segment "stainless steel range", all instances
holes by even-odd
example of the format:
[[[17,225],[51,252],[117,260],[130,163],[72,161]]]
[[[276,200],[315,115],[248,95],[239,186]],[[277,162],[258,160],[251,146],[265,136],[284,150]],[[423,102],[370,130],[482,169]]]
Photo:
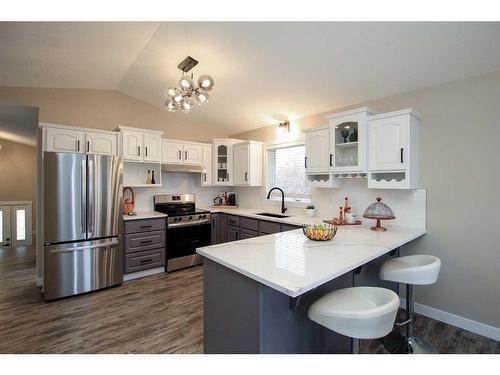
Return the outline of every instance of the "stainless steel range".
[[[195,204],[195,194],[166,194],[154,196],[154,210],[168,215],[167,236],[167,270],[168,272],[191,266],[197,265],[202,263],[202,257],[196,254],[196,248],[211,245],[211,219],[210,212],[205,210],[197,210]]]

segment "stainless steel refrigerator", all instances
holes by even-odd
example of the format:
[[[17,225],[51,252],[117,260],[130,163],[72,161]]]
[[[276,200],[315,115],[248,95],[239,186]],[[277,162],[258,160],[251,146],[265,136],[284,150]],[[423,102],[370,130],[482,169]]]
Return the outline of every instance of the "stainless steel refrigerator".
[[[123,245],[122,234],[123,230],[122,203],[123,192],[122,179],[122,158],[117,156],[91,155],[71,153],[44,152],[43,163],[44,190],[43,194],[44,256],[44,297],[48,300],[87,292],[119,284],[123,282]]]

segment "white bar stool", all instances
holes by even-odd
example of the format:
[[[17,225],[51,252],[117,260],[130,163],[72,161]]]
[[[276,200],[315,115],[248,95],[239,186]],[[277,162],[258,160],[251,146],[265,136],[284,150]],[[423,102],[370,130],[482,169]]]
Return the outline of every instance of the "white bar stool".
[[[441,265],[440,259],[431,255],[411,255],[392,259],[385,262],[382,266],[379,274],[381,279],[406,284],[406,320],[397,326],[406,325],[406,343],[405,352],[422,354],[429,353],[437,353],[437,350],[428,342],[420,338],[413,336],[414,306],[413,285],[427,285],[435,283],[438,277]]]
[[[359,339],[370,339],[384,337],[392,331],[399,305],[399,298],[397,294],[391,290],[383,288],[373,287],[352,287],[333,291],[320,298],[311,305],[308,311],[309,318],[319,324],[333,331],[352,338],[352,353],[358,353],[359,349]]]

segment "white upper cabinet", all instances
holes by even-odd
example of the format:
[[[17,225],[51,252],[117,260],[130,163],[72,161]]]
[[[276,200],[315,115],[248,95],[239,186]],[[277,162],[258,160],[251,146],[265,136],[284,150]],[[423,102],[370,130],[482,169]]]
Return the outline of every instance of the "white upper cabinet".
[[[157,133],[144,133],[143,137],[144,141],[144,156],[143,160],[150,162],[161,162],[161,134]]]
[[[412,189],[417,188],[418,168],[418,128],[419,116],[411,109],[397,111],[368,117],[369,154],[368,163],[369,174],[368,179],[368,186],[375,188],[389,188]]]
[[[161,145],[162,149],[162,153],[161,162],[164,164],[183,164],[196,165],[201,166],[203,162],[203,144],[193,143],[186,143],[181,141],[169,140],[163,140]]]
[[[161,162],[164,164],[183,164],[183,144],[181,143],[170,141],[162,141],[162,155]]]
[[[143,133],[137,131],[125,130],[121,132],[122,156],[124,160],[132,160],[141,161],[143,153]]]
[[[52,127],[44,127],[44,151],[61,152],[73,152],[84,153],[85,149],[84,145],[85,139],[85,132],[76,130],[71,130],[66,128]]]
[[[201,185],[204,186],[212,186],[212,145],[203,145],[202,148],[203,157],[202,162],[202,166],[205,168],[206,172],[201,174]]]
[[[322,128],[307,130],[305,132],[305,163],[306,173],[329,173],[331,157],[330,155],[329,128],[327,127],[322,127]]]
[[[375,171],[381,171],[400,170],[406,168],[404,153],[407,149],[408,139],[408,117],[403,115],[370,120],[370,151],[369,155],[370,170]]]
[[[91,154],[112,155],[117,155],[117,134],[109,134],[94,132],[86,132],[85,136],[86,138],[86,152]]]
[[[203,161],[203,146],[200,144],[195,144],[188,143],[184,144],[184,164],[198,165],[202,165]]]
[[[374,111],[367,107],[362,107],[356,109],[333,114],[328,116],[330,127],[330,150],[332,162],[331,172],[356,172],[358,173],[366,172],[367,162],[367,118]]]
[[[91,129],[87,130],[86,128],[72,127],[66,125],[46,124],[41,124],[43,135],[43,150],[54,152],[69,152],[95,154],[108,155],[117,155],[117,136],[115,132]]]
[[[263,150],[263,143],[252,141],[247,141],[249,142],[238,143],[233,146],[233,165],[234,183],[235,185],[250,186],[262,186],[262,172]]]
[[[152,163],[160,163],[161,159],[161,136],[162,132],[157,131],[134,128],[120,126],[116,129],[119,135],[120,153],[124,161],[138,161]]]
[[[250,168],[249,155],[249,144],[237,144],[233,146],[233,167],[234,175],[233,179],[235,185],[244,185],[248,184],[248,172]]]

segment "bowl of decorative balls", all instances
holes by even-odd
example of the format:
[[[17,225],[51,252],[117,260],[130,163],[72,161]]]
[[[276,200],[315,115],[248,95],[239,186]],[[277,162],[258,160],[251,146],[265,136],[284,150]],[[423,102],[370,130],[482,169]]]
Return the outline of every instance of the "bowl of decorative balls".
[[[330,224],[320,224],[318,225],[303,225],[302,229],[305,236],[310,239],[316,241],[327,241],[332,239],[336,234],[338,227]]]

